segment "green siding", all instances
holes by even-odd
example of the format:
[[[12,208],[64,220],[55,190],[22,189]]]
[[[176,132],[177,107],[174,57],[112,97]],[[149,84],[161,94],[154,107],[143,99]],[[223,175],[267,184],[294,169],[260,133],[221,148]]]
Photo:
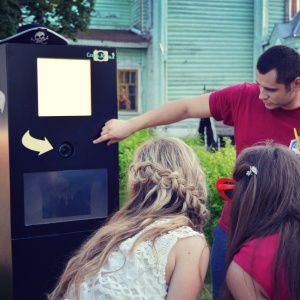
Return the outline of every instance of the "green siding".
[[[208,89],[218,89],[234,83],[252,80],[253,60],[254,25],[253,22],[253,0],[201,1],[188,1],[168,0],[168,45],[167,78],[168,100],[172,100],[184,97],[203,93],[204,86]]]
[[[143,32],[145,31],[149,31],[151,24],[151,19],[152,15],[151,8],[151,0],[132,0],[132,26],[137,29]]]
[[[144,31],[148,31],[151,24],[151,0],[96,0],[95,5],[95,11],[91,17],[91,23],[89,28],[96,29],[109,29],[128,30],[133,27],[139,30]]]
[[[122,69],[124,65],[128,67],[135,67],[133,66],[143,67],[145,58],[145,53],[147,52],[143,49],[129,49],[119,48],[117,51],[117,59],[118,57],[117,64],[123,64],[122,65]],[[119,65],[118,66],[119,69]]]
[[[285,5],[284,1],[280,0],[268,0],[268,36],[269,38],[273,30],[275,24],[282,23],[284,23],[285,13]]]
[[[137,29],[140,30],[141,30],[141,4],[140,0],[133,0],[132,5],[131,11],[132,21],[132,26]]]
[[[94,29],[113,29],[126,30],[130,29],[131,23],[131,8],[132,0],[98,0],[95,4],[95,11],[91,17],[91,22],[89,28]]]

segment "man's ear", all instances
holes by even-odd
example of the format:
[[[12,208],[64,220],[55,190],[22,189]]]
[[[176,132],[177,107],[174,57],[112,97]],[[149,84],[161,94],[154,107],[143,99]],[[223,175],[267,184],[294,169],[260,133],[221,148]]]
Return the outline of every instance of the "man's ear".
[[[300,77],[297,77],[292,83],[292,88],[294,92],[299,92],[300,90]]]

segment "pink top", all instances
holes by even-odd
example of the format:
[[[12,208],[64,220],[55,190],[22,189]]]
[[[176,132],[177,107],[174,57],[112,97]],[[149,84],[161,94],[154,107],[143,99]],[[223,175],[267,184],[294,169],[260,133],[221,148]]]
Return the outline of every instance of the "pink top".
[[[259,142],[263,142],[267,140],[273,140],[274,142],[289,146],[294,139],[294,127],[300,131],[300,107],[292,110],[285,110],[281,108],[270,110],[266,109],[263,103],[259,98],[259,86],[256,84],[244,83],[225,88],[221,90],[213,92],[210,96],[209,103],[212,116],[217,120],[223,120],[224,124],[234,126],[237,155],[245,148],[252,146]],[[230,204],[226,201],[219,224],[224,231],[228,233],[228,223],[230,208]]]
[[[275,235],[268,236],[261,238],[254,239],[244,245],[238,253],[234,256],[233,261],[235,262],[257,282],[264,290],[267,293],[271,300],[276,299],[272,282],[273,271],[273,267],[278,245],[279,234],[273,234]],[[284,277],[282,274],[282,279],[281,283],[284,294],[283,300],[288,300],[288,294],[287,285]]]

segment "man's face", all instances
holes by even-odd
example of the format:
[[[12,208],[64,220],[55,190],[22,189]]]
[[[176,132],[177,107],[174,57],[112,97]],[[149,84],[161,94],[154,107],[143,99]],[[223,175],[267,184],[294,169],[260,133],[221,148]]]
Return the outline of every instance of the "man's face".
[[[282,83],[276,83],[277,73],[274,69],[265,74],[261,74],[257,69],[256,74],[256,81],[259,86],[260,90],[259,99],[262,100],[266,108],[270,110],[277,109],[275,108],[292,109],[300,106],[296,104],[296,99],[298,95],[294,88],[294,83],[291,83],[288,88]]]

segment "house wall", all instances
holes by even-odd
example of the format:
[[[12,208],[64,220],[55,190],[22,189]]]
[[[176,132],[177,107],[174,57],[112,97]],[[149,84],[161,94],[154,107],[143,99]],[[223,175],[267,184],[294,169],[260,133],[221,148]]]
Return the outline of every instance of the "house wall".
[[[168,0],[163,18],[166,19],[165,58],[166,77],[165,82],[166,89],[165,96],[169,101],[202,93],[206,90],[216,90],[237,83],[247,81],[253,82],[255,78],[255,65],[258,57],[263,51],[263,43],[267,41],[276,23],[283,22],[285,14],[285,0],[230,0],[198,1]],[[200,120],[190,119],[167,127],[189,127],[196,131]]]
[[[144,31],[148,31],[151,25],[152,15],[152,0],[113,0],[115,1],[107,0],[96,0],[94,9],[95,9],[91,16],[91,22],[89,28],[92,29],[110,29],[129,30],[131,27],[142,32]]]
[[[152,25],[152,1],[150,0],[131,0],[131,13],[132,19],[131,26],[136,29],[142,32],[145,32],[150,31],[149,30]]]
[[[279,22],[277,22],[273,28],[269,37],[268,44],[264,48],[265,50],[275,45],[279,45],[281,44],[286,45],[294,49],[300,53],[300,36],[297,35],[297,30],[295,29],[299,26],[300,20],[300,12],[294,15],[292,20],[289,20],[287,16],[289,15],[287,10],[288,6],[287,3],[285,8],[281,10],[281,13],[278,17]],[[296,34],[294,34],[294,30],[296,30]]]
[[[285,1],[279,0],[268,0],[268,15],[267,30],[268,36],[269,38],[274,28],[274,25],[278,23],[283,23],[285,20],[285,5],[286,7]]]
[[[202,93],[204,86],[210,90],[215,90],[234,83],[252,79],[252,70],[253,28],[253,1],[249,0],[239,1],[240,0],[214,1],[182,1],[168,0],[168,13],[168,100],[173,100],[182,97]]]
[[[137,114],[139,114],[145,111],[145,101],[141,100],[147,98],[146,94],[148,85],[147,86],[148,76],[148,70],[145,66],[147,63],[147,49],[135,49],[119,48],[117,51],[117,69],[131,69],[138,70],[138,78],[139,86],[138,84],[139,89],[138,94],[139,98],[138,107],[138,112],[131,111],[121,112],[118,114],[124,118],[129,118]]]
[[[254,0],[246,0],[242,1],[238,0],[197,1],[169,0],[167,8],[167,97],[168,101],[172,101],[180,98],[202,94],[204,89],[213,90],[219,89],[235,83],[247,81],[252,81],[253,75],[254,20]],[[180,123],[180,126],[192,126],[197,130],[199,120],[187,120]]]
[[[112,29],[127,30],[130,28],[132,21],[131,7],[132,0],[113,0],[115,1],[107,0],[99,0],[95,2],[94,12],[91,16],[91,20],[89,28],[92,29]]]
[[[120,112],[120,118],[127,118],[144,112],[169,101],[203,93],[204,89],[211,90],[216,90],[235,83],[255,80],[255,63],[263,49],[262,44],[267,41],[273,29],[275,23],[283,22],[285,14],[285,0],[217,0],[211,1],[189,0],[97,0],[95,7],[95,12],[92,16],[90,28],[97,29],[112,29],[133,30],[137,33],[151,34],[148,49],[131,49],[123,47],[118,49],[118,68],[138,67],[140,74],[140,100],[138,112]],[[197,130],[199,120],[186,120],[170,126],[190,127]]]
[[[123,30],[132,31],[137,34],[148,35],[153,24],[152,5],[152,0],[98,0],[95,4],[95,11],[91,16],[91,22],[89,28],[94,29]],[[132,48],[123,41],[117,49],[117,69],[131,69],[138,70],[139,89],[138,93],[139,99],[137,111],[119,111],[119,117],[125,119],[144,112],[149,109],[148,104],[148,99],[152,97],[148,97],[148,88],[153,81],[152,78],[152,73],[153,57],[151,49],[143,48]]]

